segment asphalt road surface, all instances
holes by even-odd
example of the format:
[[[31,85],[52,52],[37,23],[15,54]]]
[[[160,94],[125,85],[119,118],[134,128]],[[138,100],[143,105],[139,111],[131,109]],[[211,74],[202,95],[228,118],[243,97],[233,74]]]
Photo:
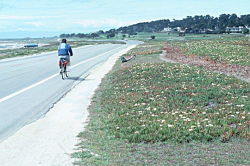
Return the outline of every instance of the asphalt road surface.
[[[71,89],[80,82],[89,74],[90,70],[99,65],[107,60],[109,56],[132,45],[139,44],[139,42],[133,41],[128,41],[127,44],[114,44],[92,45],[73,49],[74,55],[71,59],[71,71],[67,79],[63,80],[59,74],[58,59],[57,52],[42,53],[42,54],[30,56],[0,60],[0,142],[1,142],[13,134],[22,127],[44,116],[51,107]]]

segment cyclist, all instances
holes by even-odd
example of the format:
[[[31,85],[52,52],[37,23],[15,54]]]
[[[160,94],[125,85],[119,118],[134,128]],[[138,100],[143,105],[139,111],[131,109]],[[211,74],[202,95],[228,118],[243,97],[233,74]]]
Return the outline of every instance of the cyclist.
[[[67,40],[66,39],[62,39],[62,41],[60,45],[58,47],[58,51],[59,61],[63,58],[65,58],[66,59],[68,63],[67,64],[67,71],[70,71],[70,56],[73,56],[73,52],[69,44],[67,44]]]

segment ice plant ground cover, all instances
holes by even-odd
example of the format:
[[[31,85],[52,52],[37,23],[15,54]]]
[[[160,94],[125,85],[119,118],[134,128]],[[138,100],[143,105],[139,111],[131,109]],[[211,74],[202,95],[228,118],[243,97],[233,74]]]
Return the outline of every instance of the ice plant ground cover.
[[[78,135],[84,139],[79,146],[80,152],[72,155],[81,160],[75,164],[84,165],[189,165],[235,165],[239,164],[246,165],[250,165],[250,152],[249,148],[250,128],[250,109],[249,104],[250,88],[249,84],[235,78],[212,72],[203,68],[189,65],[179,64],[173,64],[164,62],[159,59],[159,53],[162,47],[164,47],[164,42],[151,42],[139,46],[132,51],[137,55],[136,59],[123,64],[119,61],[103,81],[96,93],[90,107],[90,122],[86,129],[83,133]]]
[[[117,137],[126,139],[130,142],[154,142],[170,140],[174,140],[177,142],[189,142],[195,140],[204,140],[208,141],[221,137],[222,141],[226,141],[233,136],[238,136],[246,139],[250,138],[250,121],[249,100],[250,88],[249,84],[241,82],[242,81],[220,74],[216,74],[201,68],[184,65],[164,63],[156,64],[152,63],[136,64],[130,68],[115,72],[116,78],[108,86],[109,91],[103,92],[101,104],[102,104],[102,110],[108,114],[104,118],[110,131]],[[209,104],[211,101],[216,105],[210,108]],[[238,127],[231,127],[233,125]]]
[[[249,50],[248,37],[225,37],[227,38],[222,38],[210,40],[200,40],[186,41],[188,40],[182,41],[175,41],[170,43],[174,46],[177,46],[181,48],[185,54],[193,56],[196,56],[210,59],[211,60],[218,61],[230,64],[245,65],[250,66]]]

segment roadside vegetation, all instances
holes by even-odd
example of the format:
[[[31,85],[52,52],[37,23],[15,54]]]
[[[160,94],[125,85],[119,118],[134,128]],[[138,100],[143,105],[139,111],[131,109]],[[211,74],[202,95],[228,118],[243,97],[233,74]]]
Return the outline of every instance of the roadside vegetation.
[[[218,61],[226,63],[231,64],[243,65],[250,66],[249,49],[248,37],[237,37],[225,38],[221,37],[223,38],[219,38],[212,40],[204,40],[180,41],[172,42],[171,44],[178,47],[182,49],[183,53],[184,53],[190,56],[196,56],[204,58],[207,58],[214,61]]]
[[[131,50],[137,57],[126,63],[117,62],[111,72],[104,78],[95,95],[89,108],[90,115],[87,127],[79,136],[82,141],[78,146],[78,151],[71,156],[77,159],[75,165],[250,165],[250,147],[249,143],[250,137],[250,84],[230,76],[210,71],[201,67],[175,63],[168,63],[161,60],[159,56],[167,42],[180,49],[188,56],[201,56],[227,63],[236,63],[250,67],[247,51],[246,38],[232,38],[222,39],[217,36],[210,40],[180,41],[178,37],[172,41],[173,37],[156,35],[155,41],[144,38],[145,43]],[[124,56],[130,57],[129,53]]]
[[[30,43],[38,43],[39,47],[35,47],[23,48],[25,47],[17,48],[1,49],[0,52],[0,59],[11,58],[21,56],[32,55],[42,53],[44,52],[57,51],[58,47],[59,43],[60,45],[61,40],[59,40],[57,41],[58,38],[46,38],[42,39],[9,39],[3,40],[5,39],[0,40],[0,43],[8,43],[12,44],[13,43],[17,45],[24,45]],[[104,44],[110,44],[108,43],[117,44],[124,44],[124,42],[116,41],[102,41],[100,40],[94,41],[84,39],[74,38],[70,38],[67,43],[69,43],[73,49],[74,48],[79,47],[87,45]]]

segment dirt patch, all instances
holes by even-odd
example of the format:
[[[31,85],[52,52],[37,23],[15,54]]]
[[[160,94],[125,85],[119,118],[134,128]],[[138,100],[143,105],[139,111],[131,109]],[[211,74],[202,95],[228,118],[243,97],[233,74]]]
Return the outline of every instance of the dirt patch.
[[[185,55],[178,47],[175,47],[167,43],[164,48],[162,48],[163,51],[160,57],[162,60],[173,63],[180,63],[185,64],[202,67],[208,70],[215,71],[213,72],[223,73],[229,76],[233,76],[237,78],[245,81],[250,83],[250,66],[248,66],[229,64],[224,62],[214,61],[209,59],[205,57],[201,57],[189,56]]]

